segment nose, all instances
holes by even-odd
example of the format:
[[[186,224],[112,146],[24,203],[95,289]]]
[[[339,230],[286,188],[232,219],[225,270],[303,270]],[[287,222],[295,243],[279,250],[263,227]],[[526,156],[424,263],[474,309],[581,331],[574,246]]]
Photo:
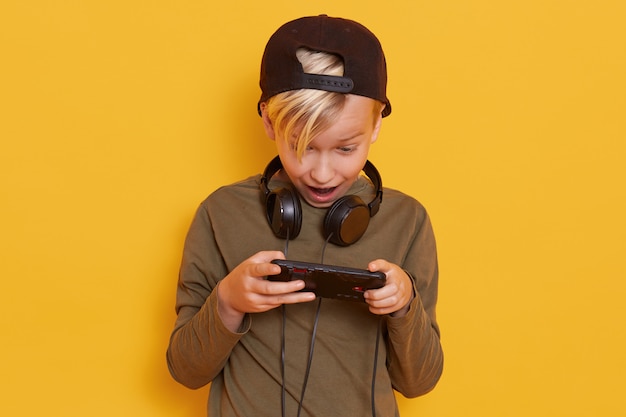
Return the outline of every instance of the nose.
[[[332,160],[333,159],[326,156],[320,156],[315,162],[310,171],[310,176],[317,184],[322,185],[329,183],[333,178],[335,174],[335,169]]]

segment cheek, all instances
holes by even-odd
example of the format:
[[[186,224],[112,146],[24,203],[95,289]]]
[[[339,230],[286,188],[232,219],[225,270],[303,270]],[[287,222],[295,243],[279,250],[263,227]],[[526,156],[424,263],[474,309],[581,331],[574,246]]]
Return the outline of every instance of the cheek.
[[[360,175],[365,162],[361,163],[363,164],[357,163],[349,164],[345,164],[338,168],[337,172],[340,173],[343,178],[350,182],[355,181]]]
[[[287,145],[283,138],[279,136],[276,136],[274,140],[276,148],[280,155],[281,155],[286,152],[287,148]]]
[[[278,152],[280,157],[283,165],[283,170],[287,175],[291,181],[295,183],[297,179],[302,177],[306,172],[306,170],[304,166],[298,162],[297,158],[293,152],[282,153]]]
[[[294,164],[297,160],[295,153],[291,150],[286,142],[280,138],[275,139],[276,148],[277,152],[285,168]]]

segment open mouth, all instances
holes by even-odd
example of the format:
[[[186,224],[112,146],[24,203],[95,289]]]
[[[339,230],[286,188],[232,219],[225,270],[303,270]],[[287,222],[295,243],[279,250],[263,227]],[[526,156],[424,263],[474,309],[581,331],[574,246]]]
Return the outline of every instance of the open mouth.
[[[336,199],[337,187],[324,188],[308,187],[309,193],[310,198],[312,202],[316,202],[318,204],[328,204]]]
[[[330,194],[336,189],[336,187],[328,188],[319,188],[309,187],[309,188],[313,193],[318,195],[323,196]]]

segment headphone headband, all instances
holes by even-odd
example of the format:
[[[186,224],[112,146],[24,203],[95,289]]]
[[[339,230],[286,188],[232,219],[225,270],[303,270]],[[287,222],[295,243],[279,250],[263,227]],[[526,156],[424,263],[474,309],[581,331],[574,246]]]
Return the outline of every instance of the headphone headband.
[[[276,156],[269,162],[265,169],[260,181],[260,185],[261,189],[266,197],[270,193],[269,186],[269,181],[279,170],[283,168],[282,162],[280,160],[279,156]]]
[[[372,163],[368,160],[367,160],[363,169],[364,172],[372,182],[376,191],[374,199],[369,203],[368,202],[368,207],[370,211],[370,217],[373,217],[378,211],[382,202],[383,193],[382,184],[382,180],[380,175],[378,171]]]

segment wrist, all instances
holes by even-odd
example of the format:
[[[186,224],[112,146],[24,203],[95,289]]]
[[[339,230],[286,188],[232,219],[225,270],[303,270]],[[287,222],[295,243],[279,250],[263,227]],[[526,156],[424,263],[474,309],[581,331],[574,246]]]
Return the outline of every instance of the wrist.
[[[395,312],[390,314],[391,317],[398,318],[406,316],[410,310],[411,305],[413,301],[415,298],[415,294],[414,291],[411,297],[405,306]]]
[[[235,308],[227,301],[228,297],[223,293],[228,292],[222,290],[219,284],[216,289],[217,293],[217,311],[220,318],[223,323],[231,332],[236,333],[243,321],[245,313],[241,312]]]

